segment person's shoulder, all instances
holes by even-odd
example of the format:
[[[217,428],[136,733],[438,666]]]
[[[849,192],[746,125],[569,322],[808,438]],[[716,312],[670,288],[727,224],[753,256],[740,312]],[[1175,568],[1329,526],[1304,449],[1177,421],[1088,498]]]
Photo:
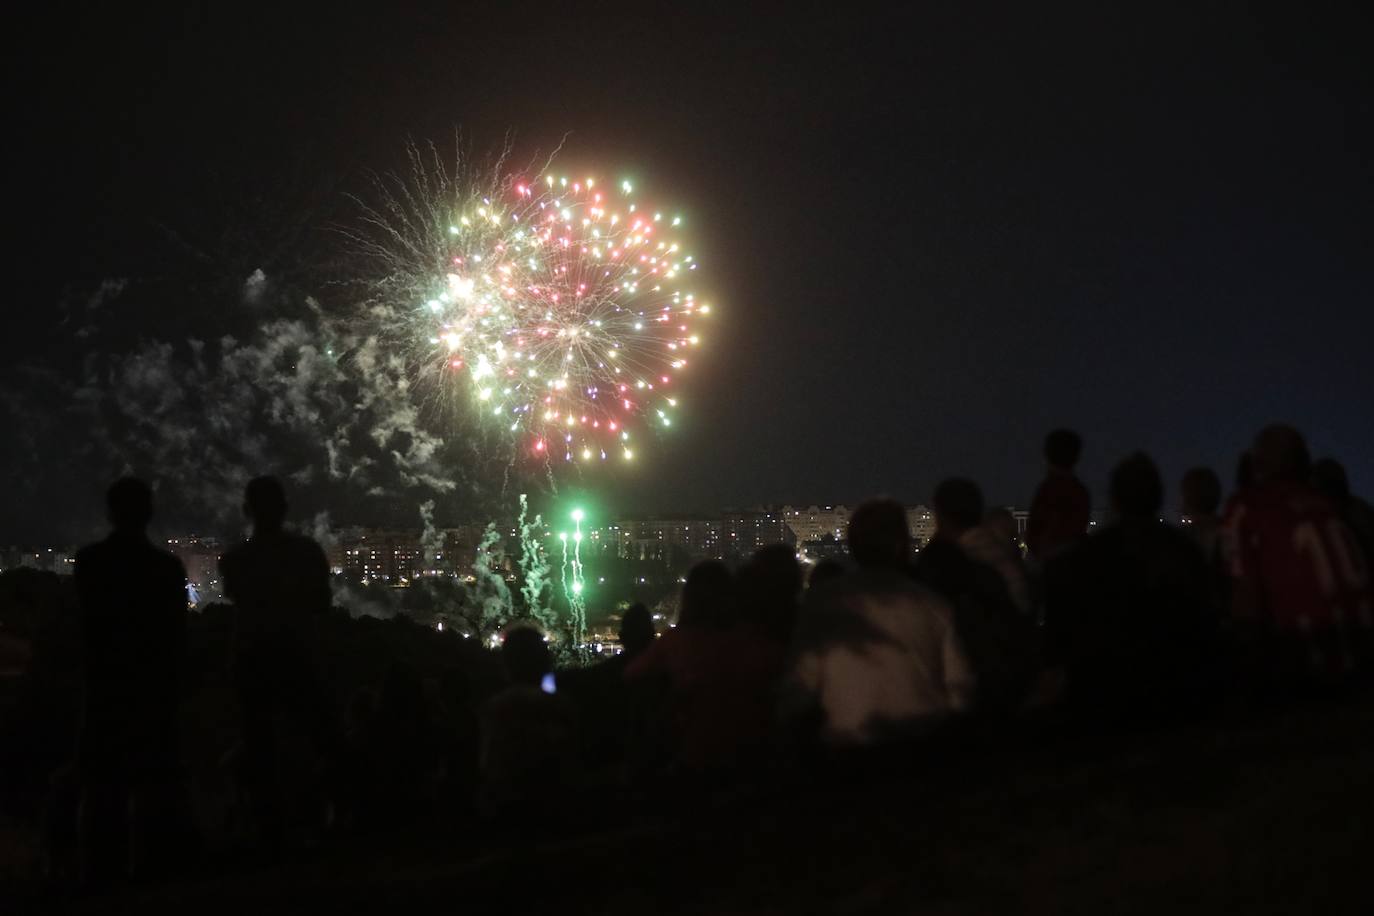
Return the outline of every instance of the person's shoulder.
[[[282,548],[300,556],[313,556],[324,557],[324,551],[320,544],[312,536],[293,531],[283,532]]]
[[[831,593],[838,596],[879,591],[886,592],[902,592],[915,590],[921,588],[916,579],[905,570],[884,568],[861,568],[846,576],[835,580],[831,584]]]
[[[496,720],[509,715],[556,705],[555,697],[544,692],[538,688],[523,684],[510,684],[485,701],[483,708],[486,714]]]
[[[925,582],[917,579],[906,570],[898,569],[860,570],[852,579],[852,588],[845,593],[850,596],[873,596],[890,603],[906,604],[914,607],[921,606],[942,605],[946,603],[940,593]]]

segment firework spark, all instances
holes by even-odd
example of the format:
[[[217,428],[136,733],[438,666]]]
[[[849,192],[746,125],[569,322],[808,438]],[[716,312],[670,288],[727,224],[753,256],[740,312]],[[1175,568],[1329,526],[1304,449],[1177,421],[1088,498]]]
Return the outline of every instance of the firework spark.
[[[690,364],[700,338],[694,326],[711,308],[692,291],[697,262],[677,237],[682,218],[641,204],[630,181],[607,185],[593,177],[572,178],[545,173],[528,181],[499,164],[484,174],[450,173],[412,152],[415,175],[408,181],[382,181],[383,203],[365,208],[366,232],[354,235],[363,252],[382,266],[374,294],[381,315],[394,324],[385,333],[400,340],[423,388],[509,435],[522,451],[536,459],[584,462],[635,458],[635,436],[646,426],[670,428],[677,404],[676,379]]]

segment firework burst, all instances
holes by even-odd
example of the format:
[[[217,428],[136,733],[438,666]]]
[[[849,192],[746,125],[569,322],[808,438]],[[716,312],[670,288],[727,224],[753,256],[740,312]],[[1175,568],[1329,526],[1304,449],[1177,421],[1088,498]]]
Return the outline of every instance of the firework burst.
[[[521,452],[537,459],[575,462],[634,459],[637,435],[646,427],[671,427],[678,402],[674,387],[700,340],[694,324],[711,310],[691,289],[698,263],[678,239],[682,218],[641,203],[628,180],[607,184],[594,177],[566,177],[541,169],[526,177],[499,162],[483,172],[442,168],[437,159],[412,150],[412,177],[379,180],[380,203],[363,206],[366,231],[351,234],[362,252],[381,268],[372,286],[373,315],[381,334],[399,344],[425,396],[449,404],[509,438]]]

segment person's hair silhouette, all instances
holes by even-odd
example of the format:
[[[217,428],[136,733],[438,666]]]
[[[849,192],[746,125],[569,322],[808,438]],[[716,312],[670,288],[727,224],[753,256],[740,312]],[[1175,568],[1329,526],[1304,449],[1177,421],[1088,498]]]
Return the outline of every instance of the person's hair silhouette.
[[[535,628],[528,626],[519,626],[507,631],[501,646],[501,656],[508,675],[514,684],[532,687],[539,687],[544,676],[552,670],[552,660],[544,635]]]
[[[851,554],[858,565],[864,567],[896,567],[905,564],[909,558],[910,546],[910,535],[905,509],[896,501],[889,499],[874,499],[861,504],[849,519],[848,540]]]
[[[250,481],[246,487],[243,507],[245,515],[252,521],[256,531],[268,532],[280,530],[284,524],[288,508],[288,504],[283,486],[277,478],[270,476],[260,476]]]
[[[1300,432],[1291,426],[1284,424],[1272,424],[1259,431],[1250,451],[1255,482],[1262,484],[1274,480],[1306,481],[1310,477],[1311,459],[1305,440]]]
[[[807,581],[807,590],[815,589],[828,582],[840,579],[846,574],[846,569],[844,564],[838,560],[830,558],[825,558],[817,562],[811,569]]]
[[[1082,439],[1077,432],[1066,428],[1052,430],[1046,437],[1043,452],[1047,463],[1054,467],[1070,471],[1078,462],[1083,446]]]
[[[956,477],[944,480],[936,488],[932,500],[938,530],[941,537],[957,537],[964,532],[979,525],[983,519],[984,502],[981,490],[975,482],[969,479]]]
[[[655,629],[651,613],[645,605],[637,602],[627,609],[623,616],[619,631],[619,637],[623,652],[628,658],[637,655],[649,646],[656,637]]]
[[[698,563],[689,572],[681,593],[681,604],[678,617],[678,625],[687,627],[700,626],[724,627],[730,625],[734,607],[734,578],[729,569],[724,563],[712,560]]]
[[[1184,514],[1192,518],[1215,515],[1222,501],[1222,484],[1220,478],[1210,467],[1196,467],[1188,470],[1182,478],[1180,487],[1182,508]]]
[[[1143,452],[1135,452],[1118,464],[1111,474],[1110,493],[1114,510],[1123,518],[1157,518],[1163,504],[1163,484],[1157,468],[1152,459]]]
[[[116,531],[141,533],[145,531],[153,515],[153,493],[151,487],[144,481],[135,477],[128,476],[119,479],[108,488],[106,495],[107,516],[111,525]]]

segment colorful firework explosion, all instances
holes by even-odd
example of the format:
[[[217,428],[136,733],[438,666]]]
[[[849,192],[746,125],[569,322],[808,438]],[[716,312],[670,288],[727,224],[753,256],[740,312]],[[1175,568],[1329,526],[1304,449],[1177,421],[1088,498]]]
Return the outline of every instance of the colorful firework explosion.
[[[670,427],[678,403],[674,383],[700,341],[693,324],[712,309],[691,291],[697,263],[676,237],[682,218],[639,204],[628,181],[609,187],[593,178],[542,177],[528,182],[498,169],[476,180],[429,166],[413,155],[417,175],[410,183],[389,183],[383,205],[365,208],[371,232],[353,237],[385,267],[377,294],[388,303],[386,314],[407,328],[399,332],[419,375],[446,397],[456,396],[487,423],[506,431],[526,454],[543,460],[598,461],[635,457],[635,436],[643,426]]]

